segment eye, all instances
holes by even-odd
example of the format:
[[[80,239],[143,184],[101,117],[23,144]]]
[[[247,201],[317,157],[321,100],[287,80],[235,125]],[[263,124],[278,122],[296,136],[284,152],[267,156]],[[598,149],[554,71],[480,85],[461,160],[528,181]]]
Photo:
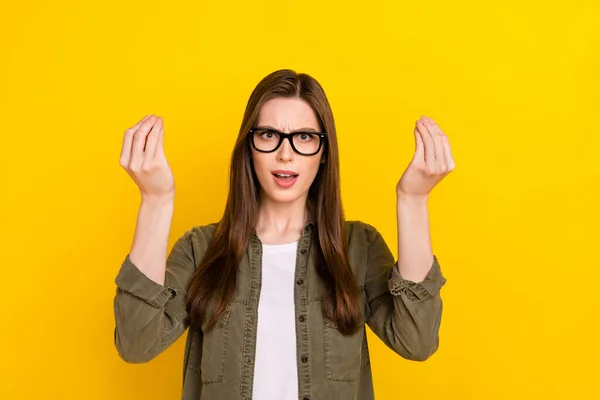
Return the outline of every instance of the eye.
[[[299,133],[298,136],[301,141],[309,141],[313,140],[315,135],[308,133]]]
[[[265,130],[257,130],[255,134],[260,138],[263,139],[272,139],[276,137],[276,133],[271,131]]]

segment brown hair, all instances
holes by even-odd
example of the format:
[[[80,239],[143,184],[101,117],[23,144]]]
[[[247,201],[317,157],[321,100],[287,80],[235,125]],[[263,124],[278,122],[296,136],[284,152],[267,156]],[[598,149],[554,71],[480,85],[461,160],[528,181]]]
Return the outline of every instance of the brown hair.
[[[231,158],[229,194],[223,216],[219,222],[205,255],[193,275],[188,290],[188,304],[191,326],[200,327],[207,314],[211,297],[217,300],[206,330],[212,330],[234,296],[237,268],[255,232],[258,210],[259,183],[254,170],[248,139],[248,132],[257,122],[262,105],[268,100],[279,97],[303,99],[312,107],[327,138],[323,156],[326,161],[320,164],[320,168],[309,190],[307,201],[309,216],[315,223],[316,230],[313,236],[317,271],[325,286],[325,292],[322,303],[324,316],[335,322],[342,333],[352,333],[358,328],[361,317],[358,296],[358,289],[348,259],[345,229],[345,222],[339,186],[339,160],[335,126],[332,110],[322,87],[313,77],[287,69],[282,69],[269,74],[259,82],[249,98]]]

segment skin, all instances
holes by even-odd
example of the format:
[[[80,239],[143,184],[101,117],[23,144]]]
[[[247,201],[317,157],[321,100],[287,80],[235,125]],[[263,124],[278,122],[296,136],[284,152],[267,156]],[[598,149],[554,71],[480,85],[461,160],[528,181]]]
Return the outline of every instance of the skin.
[[[125,132],[120,159],[120,164],[137,184],[142,195],[142,202],[130,257],[155,282],[163,284],[168,234],[172,216],[175,187],[172,172],[164,154],[162,118],[150,114]],[[403,278],[416,282],[424,280],[432,265],[433,257],[429,225],[428,199],[433,188],[456,167],[447,136],[433,119],[423,116],[415,123],[415,155],[396,185],[397,205],[398,249],[398,270]],[[259,217],[256,232],[264,244],[277,244],[288,243],[298,240],[306,220],[306,201],[309,189],[317,173],[320,163],[324,162],[323,149],[314,156],[302,156],[293,151],[288,141],[284,141],[277,151],[270,153],[261,153],[252,149],[254,167],[261,185]],[[311,107],[302,99],[277,98],[269,101],[262,106],[257,125],[263,127],[269,126],[286,133],[296,130],[310,128],[320,130],[317,118]],[[294,171],[299,174],[298,181],[290,188],[280,188],[274,183],[271,171],[277,169],[285,169]],[[160,232],[149,236],[147,232]]]
[[[256,230],[258,236],[263,244],[282,244],[294,242],[300,238],[302,229],[307,220],[306,203],[309,189],[316,176],[321,162],[324,162],[324,147],[314,156],[304,156],[294,152],[288,140],[284,140],[280,147],[276,151],[269,153],[258,152],[252,148],[252,158],[257,176],[260,183],[260,201],[259,214]],[[256,126],[261,127],[269,127],[287,133],[299,130],[309,130],[320,131],[318,120],[316,115],[308,103],[298,98],[276,98],[268,101],[262,106]],[[295,184],[289,188],[282,188],[275,183],[271,171],[279,169],[293,171],[299,175]]]
[[[414,130],[415,140],[415,153],[413,158],[396,185],[397,203],[398,259],[398,269],[401,276],[405,279],[419,283],[425,279],[433,263],[433,255],[430,232],[428,207],[427,202],[433,188],[445,177],[455,169],[455,162],[452,155],[448,137],[441,129],[433,119],[423,116],[417,122]]]
[[[396,212],[398,239],[398,269],[403,278],[416,282],[424,281],[433,264],[433,254],[429,224],[428,199],[433,188],[446,176],[456,168],[448,138],[434,120],[423,115],[415,124],[415,154],[396,186],[397,207]],[[256,229],[259,237],[264,244],[279,244],[288,243],[298,240],[306,220],[306,201],[309,189],[323,160],[323,148],[316,156],[303,156],[294,152],[288,141],[284,141],[277,151],[270,153],[261,153],[252,149],[253,162],[261,187],[259,217]],[[307,128],[320,129],[314,110],[305,101],[295,98],[276,98],[265,103],[261,110],[257,126],[262,127],[270,127],[286,133]],[[299,174],[298,181],[290,188],[281,188],[274,182],[271,172],[276,169],[291,170]]]

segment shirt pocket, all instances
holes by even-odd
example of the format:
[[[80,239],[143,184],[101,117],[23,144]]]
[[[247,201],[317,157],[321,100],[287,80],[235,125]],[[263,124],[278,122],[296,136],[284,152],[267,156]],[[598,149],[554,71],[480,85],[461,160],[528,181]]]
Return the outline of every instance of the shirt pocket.
[[[361,318],[359,330],[349,335],[342,334],[335,322],[324,316],[323,334],[324,350],[324,360],[326,376],[328,379],[338,381],[355,381],[359,374],[363,363],[363,355],[366,338],[365,333],[364,320]],[[364,292],[361,287],[361,294],[359,298],[361,302],[361,307],[364,300]]]
[[[202,383],[209,384],[223,381],[225,373],[225,358],[227,353],[229,333],[228,323],[231,312],[231,305],[228,305],[225,311],[218,321],[214,328],[206,332],[206,327],[208,323],[208,317],[203,321],[202,330],[203,334],[202,347],[202,353],[200,363],[200,378]]]

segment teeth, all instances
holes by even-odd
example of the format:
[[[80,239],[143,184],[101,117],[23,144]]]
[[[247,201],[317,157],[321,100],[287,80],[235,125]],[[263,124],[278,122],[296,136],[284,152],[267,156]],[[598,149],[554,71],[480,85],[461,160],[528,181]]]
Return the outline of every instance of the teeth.
[[[277,176],[286,177],[290,177],[293,175],[283,174],[278,174],[276,173]]]

